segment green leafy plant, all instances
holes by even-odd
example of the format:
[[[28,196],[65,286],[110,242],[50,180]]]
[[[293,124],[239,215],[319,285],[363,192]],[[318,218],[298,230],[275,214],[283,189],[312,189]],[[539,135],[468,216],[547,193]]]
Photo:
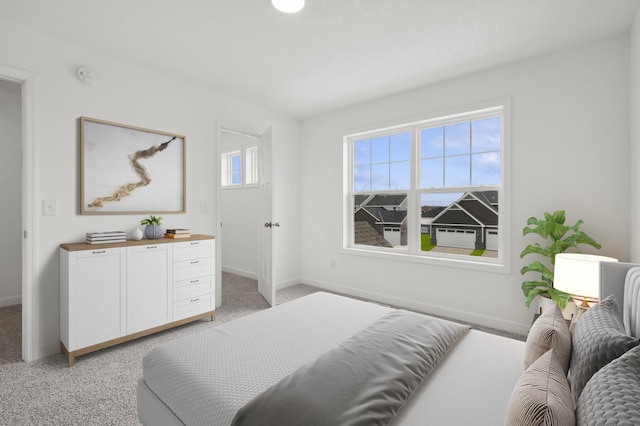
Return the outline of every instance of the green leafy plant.
[[[157,226],[161,225],[162,217],[159,217],[151,215],[150,217],[145,219],[141,220],[141,225],[146,225]]]
[[[541,274],[541,280],[526,281],[522,282],[522,290],[526,298],[525,304],[528,308],[536,296],[547,296],[562,309],[564,309],[571,295],[556,289],[553,286],[554,274],[552,269],[555,262],[556,254],[564,252],[568,249],[583,244],[591,245],[597,249],[601,248],[600,244],[579,229],[584,221],[578,220],[574,226],[565,225],[566,216],[564,210],[558,210],[551,214],[544,212],[544,219],[539,219],[535,217],[530,217],[527,222],[527,226],[523,228],[523,235],[536,234],[545,240],[546,246],[538,243],[528,245],[520,254],[521,258],[529,254],[537,254],[542,256],[551,263],[545,264],[537,260],[521,269],[521,275],[530,272],[535,272]]]

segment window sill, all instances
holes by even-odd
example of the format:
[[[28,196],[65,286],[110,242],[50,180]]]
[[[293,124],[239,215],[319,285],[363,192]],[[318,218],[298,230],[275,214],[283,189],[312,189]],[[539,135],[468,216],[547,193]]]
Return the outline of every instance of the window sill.
[[[394,250],[394,251],[373,250],[362,247],[349,247],[340,249],[342,254],[359,256],[394,261],[424,264],[460,269],[464,269],[505,274],[509,274],[510,270],[507,260],[503,258],[485,258],[462,255],[432,253],[428,254],[419,254]]]

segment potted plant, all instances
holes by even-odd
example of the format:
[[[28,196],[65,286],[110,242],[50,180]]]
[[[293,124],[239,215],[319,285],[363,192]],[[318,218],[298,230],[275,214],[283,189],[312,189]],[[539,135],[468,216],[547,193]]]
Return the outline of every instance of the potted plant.
[[[528,308],[536,296],[548,297],[562,309],[564,309],[571,295],[553,288],[554,275],[553,270],[556,254],[565,252],[569,248],[584,244],[590,245],[598,249],[602,248],[600,244],[579,229],[583,222],[579,219],[573,227],[565,225],[566,216],[564,210],[558,210],[551,214],[544,212],[544,219],[539,219],[535,217],[530,217],[527,222],[527,226],[523,228],[523,235],[536,234],[544,239],[546,243],[543,247],[540,243],[530,244],[519,254],[521,258],[529,254],[537,254],[543,256],[549,263],[545,264],[537,260],[522,268],[520,273],[523,275],[529,272],[535,272],[541,274],[541,280],[526,281],[522,282],[522,290],[526,298],[525,304]]]
[[[145,219],[141,220],[141,225],[146,225],[144,232],[145,237],[148,239],[159,239],[163,235],[162,231],[161,224],[162,217],[159,217],[151,215],[150,217]]]

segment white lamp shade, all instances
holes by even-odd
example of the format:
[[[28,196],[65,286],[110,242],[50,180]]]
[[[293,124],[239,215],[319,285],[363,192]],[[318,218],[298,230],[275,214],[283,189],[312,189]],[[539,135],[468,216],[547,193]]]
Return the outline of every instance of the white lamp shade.
[[[279,11],[285,13],[296,13],[303,9],[305,5],[305,0],[271,0],[272,5]]]
[[[575,296],[581,296],[587,298],[599,299],[600,294],[600,264],[603,262],[619,262],[614,258],[602,256],[573,253],[556,254],[555,260],[554,275],[554,288],[565,292]]]

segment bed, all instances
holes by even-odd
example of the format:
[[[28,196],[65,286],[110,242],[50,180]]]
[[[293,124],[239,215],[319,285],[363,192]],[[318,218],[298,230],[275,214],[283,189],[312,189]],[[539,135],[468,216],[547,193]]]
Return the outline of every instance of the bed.
[[[591,308],[580,320],[572,337],[558,309],[542,314],[524,342],[472,329],[460,324],[322,292],[316,293],[278,306],[162,345],[150,351],[143,359],[143,375],[137,386],[137,415],[144,425],[235,425],[357,424],[428,425],[587,424],[587,419],[612,415],[596,411],[601,393],[591,381],[610,390],[610,374],[592,380],[619,358],[626,362],[615,366],[626,379],[638,360],[637,385],[640,393],[640,350],[636,349],[640,299],[640,266],[621,263],[603,267],[602,309]],[[591,348],[583,349],[584,343],[616,341],[608,333],[620,334],[621,343],[596,360],[597,368],[593,366]],[[635,412],[628,399],[603,402],[602,411],[618,409],[640,423],[640,407]],[[588,354],[587,367],[572,365],[568,378],[569,361],[577,350]],[[552,419],[551,423],[537,423],[523,418],[532,414],[532,406],[539,411],[533,417]],[[570,373],[588,371],[575,376],[581,392],[572,393]],[[542,389],[538,382],[549,383],[549,376],[560,388]],[[602,325],[603,317],[615,315],[610,330]],[[624,386],[623,392],[634,392],[636,382]],[[607,330],[604,336],[594,338],[592,330]],[[539,399],[546,401],[540,409]]]

